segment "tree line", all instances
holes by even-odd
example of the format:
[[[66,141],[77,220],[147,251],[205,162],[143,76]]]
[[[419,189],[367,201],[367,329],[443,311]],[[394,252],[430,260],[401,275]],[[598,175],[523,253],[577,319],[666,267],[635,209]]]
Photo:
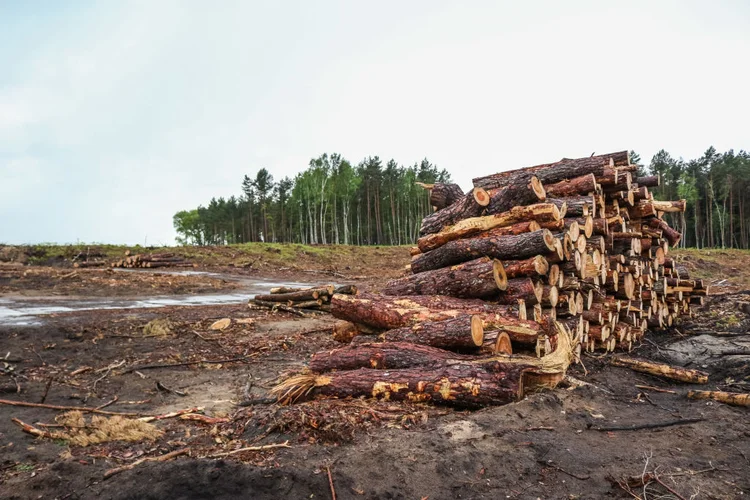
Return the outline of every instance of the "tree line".
[[[309,161],[308,167],[293,178],[286,177],[276,182],[268,169],[261,168],[254,177],[244,176],[241,196],[214,198],[205,206],[175,214],[173,220],[180,244],[209,245],[263,241],[313,244],[390,245],[410,244],[416,241],[421,220],[432,211],[428,192],[416,183],[450,182],[450,174],[425,159],[406,168],[391,160],[384,164],[378,156],[367,157],[355,166],[338,153],[322,155]],[[657,199],[687,199],[688,208],[685,214],[667,214],[668,223],[683,233],[680,245],[684,247],[750,248],[750,154],[744,150],[720,152],[710,146],[700,158],[688,160],[674,157],[663,149],[654,155],[648,165],[639,168],[640,175],[661,175],[661,185],[650,190]],[[631,162],[640,163],[640,156],[631,151]]]
[[[213,198],[206,206],[178,212],[173,218],[178,243],[188,245],[217,245],[258,241],[308,244],[397,245],[409,244],[416,240],[421,220],[431,212],[428,192],[416,183],[450,182],[450,174],[426,159],[407,167],[390,160],[384,164],[378,156],[371,156],[354,165],[336,152],[311,159],[306,169],[292,178],[286,177],[278,181],[263,167],[252,177],[245,175],[241,184],[242,196]]]
[[[675,158],[663,149],[654,155],[649,166],[650,174],[661,176],[661,185],[651,190],[657,199],[686,199],[689,205],[685,214],[667,214],[668,222],[684,234],[680,244],[684,247],[706,248],[711,247],[748,249],[750,242],[750,207],[747,202],[750,191],[750,154],[742,149],[737,154],[733,149],[720,153],[712,146],[707,149],[700,158],[692,159]]]

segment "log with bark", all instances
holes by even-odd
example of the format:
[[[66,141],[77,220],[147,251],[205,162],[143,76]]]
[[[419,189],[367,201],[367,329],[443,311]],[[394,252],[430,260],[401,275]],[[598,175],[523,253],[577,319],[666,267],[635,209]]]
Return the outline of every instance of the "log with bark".
[[[310,370],[315,373],[322,373],[337,370],[355,370],[359,368],[388,369],[398,369],[443,364],[449,360],[467,361],[477,359],[471,355],[464,355],[438,348],[406,342],[380,342],[375,343],[352,345],[328,351],[322,351],[312,355],[309,365]]]
[[[389,281],[382,290],[385,295],[446,295],[464,298],[479,298],[496,296],[498,291],[505,290],[507,283],[506,274],[502,262],[487,257],[483,257],[478,259],[449,267],[432,270]]]
[[[439,232],[444,228],[464,219],[481,215],[485,208],[489,202],[489,197],[486,191],[481,188],[474,188],[470,193],[451,205],[428,216],[423,219],[420,229],[420,236]]]
[[[448,350],[465,351],[475,351],[482,345],[484,338],[484,329],[481,317],[477,315],[463,314],[454,318],[435,322],[426,321],[407,327],[403,327],[386,331],[379,335],[379,340],[387,342],[407,342],[415,344],[426,345]]]
[[[438,210],[440,210],[451,205],[456,202],[464,196],[464,193],[457,184],[449,183],[435,183],[430,190],[430,203]]]
[[[505,212],[517,206],[522,206],[530,204],[537,203],[546,199],[545,189],[535,176],[531,176],[528,180],[518,184],[512,184],[487,191],[490,200],[486,208],[487,214],[495,214]]]
[[[618,357],[611,359],[614,366],[626,367],[635,371],[669,379],[687,383],[700,384],[704,384],[708,382],[708,373],[698,370],[685,368],[633,358]]]
[[[433,250],[413,257],[411,265],[412,272],[417,273],[449,266],[485,256],[501,259],[523,259],[537,255],[542,255],[555,250],[553,234],[548,230],[543,229],[538,231],[516,235],[498,236],[481,236],[451,241]]]

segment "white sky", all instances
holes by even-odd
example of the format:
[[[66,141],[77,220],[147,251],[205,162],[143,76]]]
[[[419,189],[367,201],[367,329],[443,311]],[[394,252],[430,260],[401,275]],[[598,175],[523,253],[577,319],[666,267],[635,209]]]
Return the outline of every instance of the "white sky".
[[[634,148],[646,162],[662,147],[677,157],[694,158],[712,144],[719,150],[749,148],[750,3],[744,1],[544,2],[351,1],[207,2],[197,1],[71,2],[0,0],[0,243],[62,242],[173,243],[172,215],[220,196],[239,195],[242,177],[266,166],[277,180],[306,168],[309,158],[337,151],[354,163],[371,154],[409,165],[425,157],[445,169],[467,190],[474,176],[572,157]]]

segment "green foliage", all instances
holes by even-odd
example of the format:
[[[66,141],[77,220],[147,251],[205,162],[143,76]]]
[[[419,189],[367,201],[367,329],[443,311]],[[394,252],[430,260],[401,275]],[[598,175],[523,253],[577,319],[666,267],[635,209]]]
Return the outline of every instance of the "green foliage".
[[[276,182],[267,169],[262,168],[253,176],[245,175],[241,183],[242,197],[214,198],[205,206],[178,212],[173,218],[178,243],[186,245],[207,245],[252,242],[290,242],[308,244],[406,244],[415,241],[422,218],[431,212],[427,192],[415,183],[450,182],[450,174],[444,169],[440,169],[426,158],[410,167],[404,167],[391,160],[384,163],[378,156],[367,157],[355,166],[337,153],[324,154],[309,161],[307,168],[292,179],[288,177]]]

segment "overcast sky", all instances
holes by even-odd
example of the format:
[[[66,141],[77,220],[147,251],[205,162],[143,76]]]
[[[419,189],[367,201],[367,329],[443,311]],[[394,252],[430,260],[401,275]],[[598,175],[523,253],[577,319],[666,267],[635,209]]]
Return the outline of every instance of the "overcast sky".
[[[151,0],[138,2],[0,0],[0,243],[61,242],[174,244],[173,213],[207,203],[214,196],[239,195],[242,177],[265,167],[278,179],[305,169],[311,156],[338,151],[355,164],[368,154],[410,165],[425,157],[445,169],[467,190],[474,176],[572,157],[634,148],[647,162],[661,147],[682,158],[698,157],[710,144],[721,150],[750,148],[750,1],[543,2],[335,1],[220,2]]]

